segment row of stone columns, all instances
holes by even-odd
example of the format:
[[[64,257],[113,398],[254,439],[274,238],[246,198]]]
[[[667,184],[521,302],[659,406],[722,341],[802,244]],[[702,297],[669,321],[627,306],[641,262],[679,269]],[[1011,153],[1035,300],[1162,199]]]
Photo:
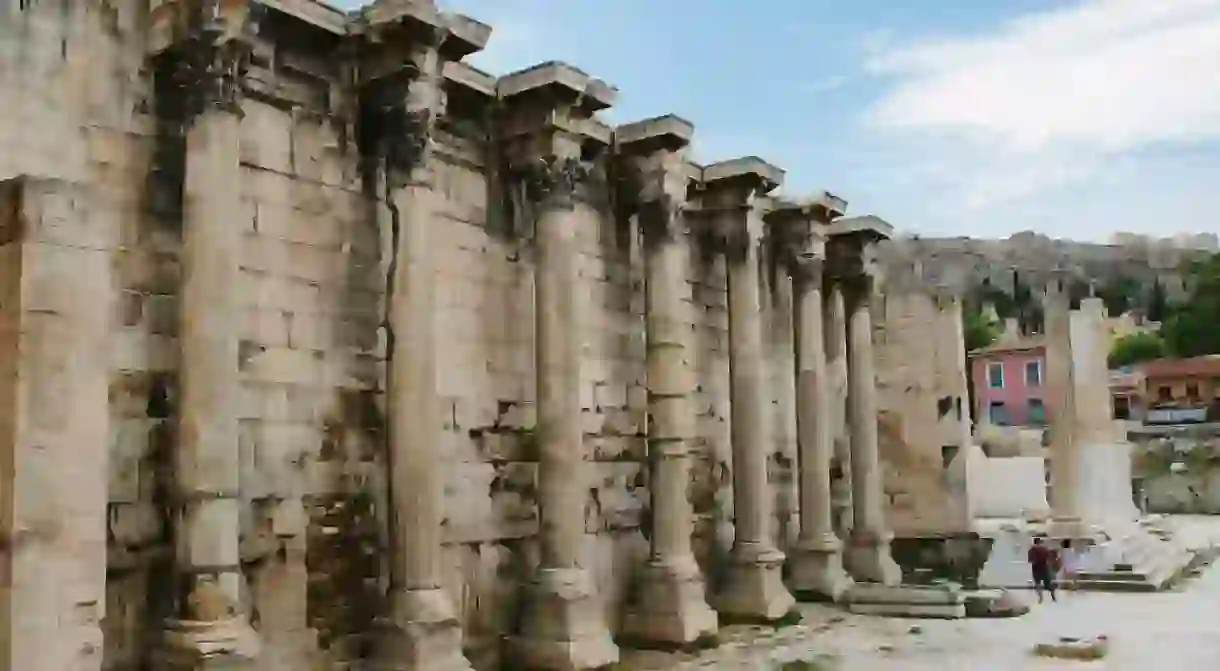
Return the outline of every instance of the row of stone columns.
[[[691,220],[713,232],[728,260],[729,348],[735,536],[725,585],[714,602],[722,616],[775,621],[787,615],[795,601],[781,577],[785,556],[773,542],[773,504],[767,477],[768,444],[759,271],[765,230],[762,198],[782,180],[782,172],[758,159],[731,160],[702,169],[698,197],[688,201],[689,166],[684,155],[691,127],[672,116],[620,129],[617,142],[639,177],[639,211],[646,242],[649,428],[654,530],[641,598],[625,624],[628,635],[653,643],[688,643],[713,633],[718,625],[690,547],[691,513],[685,494],[689,471],[687,446],[694,429],[690,396],[694,389],[684,311]],[[208,62],[205,96],[191,118],[187,147],[183,306],[182,432],[178,478],[181,503],[178,568],[185,579],[178,616],[170,624],[166,668],[257,668],[258,643],[241,608],[235,389],[237,383],[236,296],[240,170],[237,83],[239,39],[198,45]],[[591,114],[612,97],[587,83],[565,88],[555,80],[503,80],[498,94],[524,111],[505,135],[506,151],[529,197],[534,227],[537,400],[541,563],[527,586],[526,613],[511,643],[514,658],[528,668],[598,668],[618,659],[588,568],[583,564],[585,469],[579,406],[580,358],[576,233],[590,216],[578,203],[592,174],[582,159],[589,142],[610,144],[591,130]],[[388,320],[395,346],[389,366],[389,464],[393,519],[392,604],[374,663],[377,669],[464,669],[460,628],[440,580],[441,523],[437,411],[433,327],[435,276],[427,250],[436,197],[430,171],[431,127],[443,104],[440,84],[442,32],[415,44],[410,56],[412,75],[403,103],[389,106],[403,137],[384,137],[382,177],[395,247]],[[846,300],[850,370],[848,397],[855,510],[848,565],[856,579],[890,584],[896,580],[882,513],[869,311],[873,274],[862,260],[872,239],[865,230],[839,230],[823,272],[821,229],[830,213],[779,211],[808,229],[791,266],[797,286],[801,534],[793,560],[794,589],[840,599],[849,585],[830,521],[829,466],[833,450],[823,319],[823,281]]]

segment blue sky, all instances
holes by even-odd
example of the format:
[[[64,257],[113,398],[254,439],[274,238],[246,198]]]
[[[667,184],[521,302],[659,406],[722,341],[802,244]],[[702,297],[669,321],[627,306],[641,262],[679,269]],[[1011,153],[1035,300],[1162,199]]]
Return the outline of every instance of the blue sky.
[[[851,213],[876,213],[906,232],[998,238],[1024,229],[1083,240],[1103,240],[1116,230],[1167,235],[1181,231],[1220,233],[1220,0],[597,0],[439,0],[444,9],[465,13],[494,27],[489,47],[470,61],[498,75],[546,60],[564,60],[620,88],[620,100],[606,116],[612,124],[672,112],[696,124],[695,158],[702,162],[756,154],[789,171],[783,192],[795,196],[825,188],[849,200]]]

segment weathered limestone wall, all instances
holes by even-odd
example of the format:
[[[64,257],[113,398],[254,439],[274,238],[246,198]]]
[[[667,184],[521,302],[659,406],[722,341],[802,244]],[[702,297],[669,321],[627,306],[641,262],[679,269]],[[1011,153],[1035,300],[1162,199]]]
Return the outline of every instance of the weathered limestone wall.
[[[875,330],[878,356],[878,389],[881,402],[881,448],[884,461],[890,520],[897,536],[937,535],[969,530],[971,519],[966,491],[965,457],[958,459],[969,439],[969,418],[966,394],[964,354],[961,345],[961,304],[950,297],[939,298],[927,289],[893,290],[886,294]]]
[[[55,2],[0,19],[0,97],[14,102],[0,121],[0,178],[30,177],[4,183],[0,212],[0,525],[11,556],[1,601],[0,670],[49,671],[73,668],[72,654],[92,668],[135,671],[158,644],[174,593],[174,458],[178,442],[184,145],[158,118],[154,75],[145,57],[141,2],[84,3],[63,14]],[[334,668],[363,654],[374,617],[384,612],[389,542],[385,466],[385,280],[391,266],[391,213],[383,195],[364,186],[350,128],[318,110],[250,98],[241,105],[241,218],[228,223],[241,229],[238,429],[241,464],[241,557],[246,580],[245,607],[265,646],[260,669]],[[445,585],[458,607],[469,657],[480,669],[490,667],[518,614],[519,585],[538,562],[537,456],[534,415],[533,256],[521,207],[506,187],[485,106],[451,105],[436,159],[436,187],[444,198],[431,235],[437,275],[437,389],[443,401]],[[592,568],[611,628],[617,628],[630,585],[648,552],[642,266],[637,225],[616,212],[611,189],[580,209],[581,413],[591,476],[586,484],[584,564]],[[695,508],[695,551],[713,586],[732,537],[725,259],[691,236],[690,341],[697,386],[692,398],[697,417],[689,495]],[[773,452],[770,465],[780,546],[793,534],[795,438],[789,286],[771,269],[764,272]],[[308,98],[338,76],[330,53],[305,46],[279,55],[303,76],[278,82]]]

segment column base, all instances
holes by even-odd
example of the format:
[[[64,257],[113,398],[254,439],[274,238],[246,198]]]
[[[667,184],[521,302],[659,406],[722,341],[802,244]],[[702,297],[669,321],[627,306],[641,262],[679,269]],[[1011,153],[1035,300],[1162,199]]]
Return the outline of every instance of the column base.
[[[843,567],[842,544],[832,532],[811,538],[800,538],[790,552],[788,564],[790,569],[789,582],[796,598],[803,601],[823,601],[840,602],[855,582]]]
[[[754,543],[735,543],[729,555],[724,587],[716,600],[716,608],[723,620],[741,622],[777,622],[791,616],[795,606],[795,599],[783,583],[782,568],[786,556],[777,549]]]
[[[693,556],[671,562],[650,562],[645,565],[640,583],[638,603],[625,615],[623,626],[623,637],[643,647],[656,646],[688,646],[713,637],[718,632],[718,615],[706,602],[704,581]]]
[[[393,615],[377,620],[378,638],[376,652],[367,667],[371,671],[470,671],[472,667],[462,652],[462,631],[448,594],[439,588],[415,590],[405,590],[393,595]]]
[[[154,668],[160,671],[256,671],[261,653],[261,644],[257,634],[244,617],[240,616],[216,621],[201,621],[181,619],[167,620],[164,635],[164,647],[155,657]]]
[[[892,557],[890,546],[891,534],[880,534],[856,531],[852,533],[846,555],[847,568],[852,577],[858,582],[873,583],[886,586],[900,585],[902,578],[901,569]]]
[[[581,671],[607,667],[619,661],[619,652],[604,621],[604,614],[587,570],[578,568],[566,569],[540,568],[528,586],[524,618],[520,633],[508,640],[508,656],[517,667],[547,671]]]

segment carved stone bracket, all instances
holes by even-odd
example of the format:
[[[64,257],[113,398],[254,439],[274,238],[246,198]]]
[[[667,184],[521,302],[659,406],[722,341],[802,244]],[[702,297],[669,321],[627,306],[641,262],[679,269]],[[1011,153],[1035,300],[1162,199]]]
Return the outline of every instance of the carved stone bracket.
[[[528,199],[541,209],[570,209],[574,208],[580,187],[593,176],[593,168],[576,157],[559,157],[551,155],[541,157],[517,167],[515,171],[518,179],[525,184]]]

